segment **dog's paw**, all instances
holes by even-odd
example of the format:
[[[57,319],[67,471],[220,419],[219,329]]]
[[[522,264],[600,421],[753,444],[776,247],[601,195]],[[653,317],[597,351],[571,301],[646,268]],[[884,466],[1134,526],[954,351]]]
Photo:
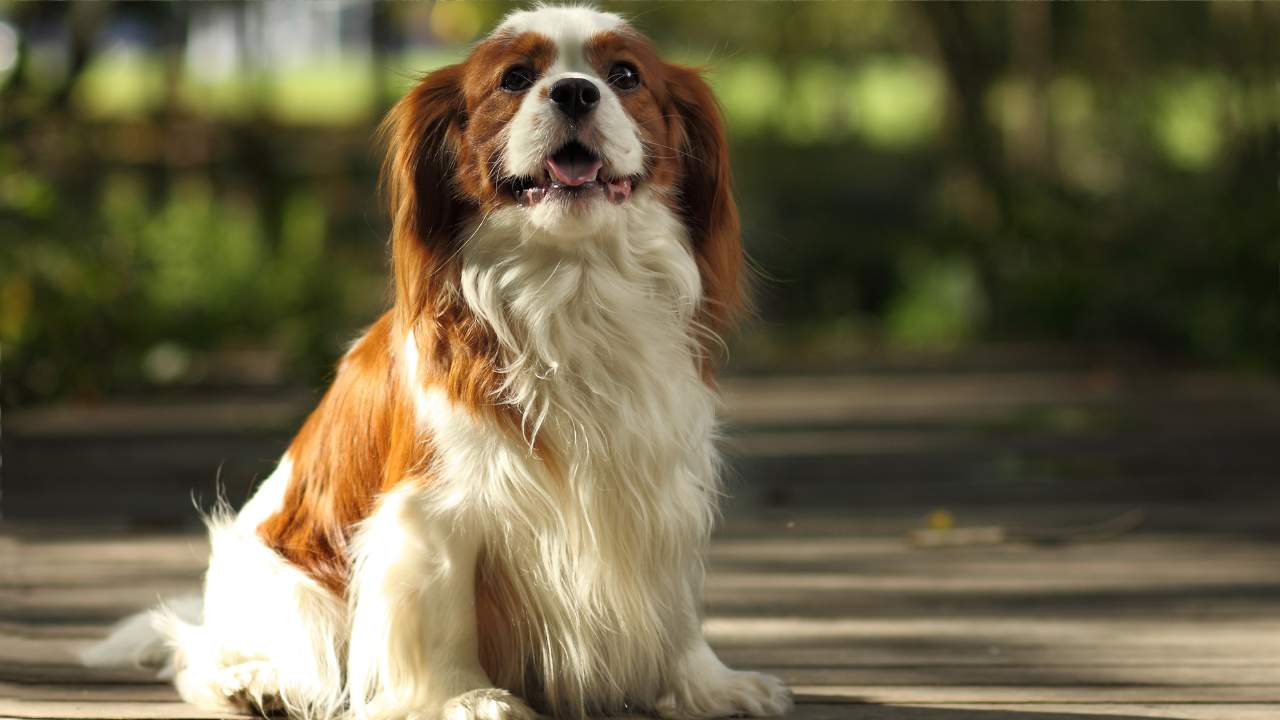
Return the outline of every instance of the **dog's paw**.
[[[445,703],[441,713],[442,720],[537,720],[538,716],[524,701],[507,691],[495,688],[484,688],[467,692],[457,696]]]
[[[280,690],[277,669],[267,661],[247,661],[242,663],[216,669],[204,674],[189,668],[177,674],[175,682],[180,695],[188,702],[206,708],[224,710],[257,712],[271,714],[281,710],[279,695]]]
[[[774,676],[755,672],[725,670],[710,677],[686,677],[677,688],[660,698],[655,708],[659,716],[673,720],[695,720],[733,716],[774,717],[786,714],[792,707],[792,693],[781,680]]]

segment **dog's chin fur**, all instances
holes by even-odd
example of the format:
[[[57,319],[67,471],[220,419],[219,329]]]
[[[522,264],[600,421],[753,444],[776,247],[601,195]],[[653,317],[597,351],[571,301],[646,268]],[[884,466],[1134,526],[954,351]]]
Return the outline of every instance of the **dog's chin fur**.
[[[594,236],[610,234],[610,229],[620,226],[627,221],[628,208],[610,203],[601,197],[570,202],[560,200],[544,202],[533,208],[523,208],[508,206],[493,212],[484,223],[503,229],[507,238],[518,238],[523,242],[557,247],[572,252]]]
[[[83,655],[87,665],[137,663],[159,667],[186,700],[216,710],[280,710],[301,718],[396,718],[510,720],[536,717],[533,708],[564,718],[643,711],[678,718],[782,714],[791,704],[786,687],[770,676],[727,669],[703,639],[700,626],[702,557],[713,523],[718,490],[711,346],[739,305],[740,248],[718,115],[706,87],[691,70],[660,64],[617,17],[579,8],[516,13],[465,63],[428,76],[393,112],[388,123],[396,305],[358,340],[343,359],[333,385],[272,474],[238,514],[219,509],[209,521],[212,550],[202,598],[178,600],[122,624],[111,637]],[[509,120],[499,132],[527,152],[531,137],[521,120],[544,112],[535,93],[518,102],[484,92],[488,68],[517,45],[540,57],[545,78],[566,62],[599,79],[588,58],[626,51],[654,86],[644,98],[607,95],[605,162],[629,164],[632,143],[648,148],[643,183],[621,203],[603,198],[521,207],[490,185],[488,133],[457,118],[491,117],[504,106]]]

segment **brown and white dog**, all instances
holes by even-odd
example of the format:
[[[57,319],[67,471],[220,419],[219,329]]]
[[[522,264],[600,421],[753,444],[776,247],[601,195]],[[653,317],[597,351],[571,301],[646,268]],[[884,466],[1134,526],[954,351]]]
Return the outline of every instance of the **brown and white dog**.
[[[708,646],[699,627],[703,561],[719,492],[711,347],[741,307],[742,254],[723,131],[713,95],[696,71],[660,60],[649,42],[617,16],[583,8],[545,7],[512,14],[461,63],[430,73],[392,110],[384,125],[390,148],[384,171],[393,222],[394,305],[346,353],[333,384],[270,476],[238,514],[222,512],[210,520],[212,549],[203,596],[132,618],[84,657],[95,666],[131,660],[163,666],[187,701],[214,709],[282,709],[297,717],[497,719],[534,718],[532,707],[562,717],[639,712],[675,718],[784,714],[790,694],[776,677],[728,669]]]

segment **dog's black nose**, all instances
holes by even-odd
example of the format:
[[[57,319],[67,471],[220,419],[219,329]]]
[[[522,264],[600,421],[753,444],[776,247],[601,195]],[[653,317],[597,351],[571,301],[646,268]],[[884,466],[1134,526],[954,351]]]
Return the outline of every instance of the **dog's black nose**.
[[[558,81],[553,84],[550,91],[550,98],[557,108],[571,120],[577,120],[584,116],[596,107],[600,99],[600,93],[594,82],[584,78],[566,78]]]

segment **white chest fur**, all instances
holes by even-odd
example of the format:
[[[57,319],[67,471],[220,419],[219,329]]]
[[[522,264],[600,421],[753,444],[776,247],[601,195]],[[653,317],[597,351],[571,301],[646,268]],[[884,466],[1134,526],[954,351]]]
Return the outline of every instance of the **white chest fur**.
[[[508,234],[500,217],[477,229],[467,247],[461,289],[471,308],[495,330],[503,349],[504,400],[516,406],[523,420],[523,442],[463,409],[451,407],[440,390],[422,388],[417,403],[419,419],[436,447],[438,481],[424,489],[420,502],[452,515],[482,537],[484,563],[507,580],[496,599],[507,610],[511,627],[500,633],[499,652],[510,664],[497,669],[499,686],[520,686],[531,671],[552,705],[584,697],[615,706],[649,698],[665,683],[665,663],[696,629],[695,597],[702,578],[698,555],[712,524],[716,486],[716,457],[713,445],[715,397],[699,375],[699,344],[692,327],[700,290],[697,270],[679,223],[653,198],[636,198],[624,224],[602,236],[577,239],[572,249]],[[533,451],[535,437],[555,454],[554,469]]]

